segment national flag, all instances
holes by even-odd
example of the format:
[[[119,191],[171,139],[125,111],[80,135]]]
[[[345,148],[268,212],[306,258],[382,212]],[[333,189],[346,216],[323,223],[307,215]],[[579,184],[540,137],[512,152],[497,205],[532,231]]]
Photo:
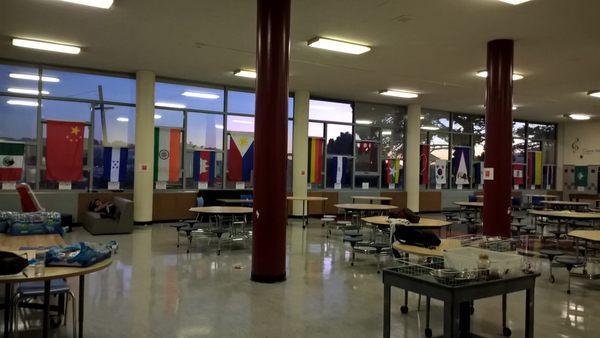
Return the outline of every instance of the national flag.
[[[309,156],[309,162],[307,178],[309,183],[314,184],[322,184],[323,168],[323,150],[324,138],[310,137],[308,146]]]
[[[251,181],[253,171],[254,153],[254,140],[253,133],[243,132],[230,132],[230,137],[228,153],[228,179],[233,182],[244,181]]]
[[[574,178],[575,186],[578,187],[587,187],[588,183],[588,167],[586,166],[575,166],[574,174]]]
[[[124,147],[104,147],[104,152],[103,156],[104,160],[103,177],[107,182],[124,182],[126,179],[127,159],[128,155],[128,149]]]
[[[181,130],[176,128],[167,128],[155,127],[154,148],[154,181],[167,182],[175,182],[179,181],[181,164]]]
[[[328,181],[341,184],[347,184],[347,174],[346,176],[348,158],[341,156],[333,156],[331,164],[328,169],[329,169],[329,174]]]
[[[399,184],[400,176],[400,159],[386,159],[385,162],[386,169],[385,173],[386,181],[387,184]]]
[[[528,181],[530,185],[542,186],[542,151],[529,151],[528,154]]]
[[[446,161],[444,160],[436,160],[435,165],[435,173],[436,185],[442,185],[447,183],[446,176]]]
[[[543,186],[546,187],[550,186],[551,188],[554,187],[555,183],[556,175],[556,166],[550,165],[543,167]]]
[[[455,183],[458,185],[469,185],[469,173],[468,171],[470,159],[470,149],[465,147],[454,147],[453,159],[452,160],[452,165],[455,178]]]
[[[46,123],[46,132],[47,136],[46,143],[46,179],[56,181],[78,181],[83,179],[83,141],[85,124],[80,122],[72,122],[47,120]]]
[[[484,176],[483,171],[484,173],[484,162],[476,162],[478,163],[474,163],[473,167],[474,173],[474,182],[476,185],[480,185],[484,184],[483,180]]]
[[[216,153],[213,151],[193,151],[193,177],[195,181],[204,182],[213,182],[215,177],[216,167]]]
[[[425,144],[421,144],[420,147],[420,184],[428,185],[429,183],[429,145]]]
[[[23,169],[24,147],[24,143],[0,143],[0,181],[17,181],[21,180]]]
[[[513,184],[516,185],[523,185],[524,183],[524,172],[523,174],[524,168],[524,164],[517,163],[513,163],[512,165],[513,177]]]

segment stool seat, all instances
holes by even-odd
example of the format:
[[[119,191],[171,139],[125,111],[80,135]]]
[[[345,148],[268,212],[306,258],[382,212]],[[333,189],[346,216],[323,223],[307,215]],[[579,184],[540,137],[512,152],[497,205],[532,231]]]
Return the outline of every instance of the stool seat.
[[[330,222],[335,220],[332,218],[328,218],[324,217],[320,219],[321,221],[326,222]]]
[[[370,246],[378,250],[379,252],[382,249],[391,246],[387,243],[371,243]]]
[[[565,254],[564,252],[560,250],[546,249],[542,249],[541,251],[540,249],[540,253],[546,256],[550,259],[554,258],[552,257],[560,256]]]
[[[325,218],[334,218],[337,216],[333,215],[331,215],[327,214],[322,216]]]
[[[350,225],[353,224],[349,221],[337,221],[337,224],[344,225]]]
[[[189,225],[188,223],[180,222],[181,223],[170,224],[169,226],[174,228],[179,231],[182,227],[190,226]]]
[[[376,249],[373,248],[368,246],[356,246],[354,249],[354,251],[359,253],[366,254],[374,254],[376,253]]]
[[[362,234],[360,237],[356,236],[344,236],[343,241],[346,242],[353,243],[357,243],[361,241],[362,241]]]
[[[556,261],[567,266],[571,266],[582,265],[586,262],[585,261],[583,257],[579,257],[573,256],[564,255],[556,258]]]
[[[44,282],[26,282],[20,284],[16,292],[26,297],[31,297],[41,295],[44,293]],[[50,287],[50,293],[51,295],[69,292],[70,288],[66,281],[62,279],[57,279],[55,280],[51,280]]]

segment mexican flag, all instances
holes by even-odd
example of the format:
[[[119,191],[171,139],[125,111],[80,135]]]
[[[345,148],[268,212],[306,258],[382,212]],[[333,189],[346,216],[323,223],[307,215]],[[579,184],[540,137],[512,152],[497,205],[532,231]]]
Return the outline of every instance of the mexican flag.
[[[154,151],[154,181],[175,182],[179,181],[181,164],[181,130],[176,128],[159,128],[155,128]]]
[[[24,144],[20,143],[0,143],[0,181],[17,181],[21,179],[23,170],[24,148]]]

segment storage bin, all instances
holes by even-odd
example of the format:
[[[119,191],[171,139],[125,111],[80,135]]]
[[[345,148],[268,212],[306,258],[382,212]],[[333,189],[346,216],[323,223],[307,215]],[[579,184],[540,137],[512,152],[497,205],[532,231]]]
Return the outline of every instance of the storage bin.
[[[447,249],[444,253],[445,267],[455,269],[459,271],[468,270],[477,270],[478,268],[479,256],[483,254],[488,256],[490,263],[490,271],[497,270],[501,277],[514,275],[519,273],[523,266],[523,257],[515,253],[498,252],[474,247],[461,247],[459,248]]]

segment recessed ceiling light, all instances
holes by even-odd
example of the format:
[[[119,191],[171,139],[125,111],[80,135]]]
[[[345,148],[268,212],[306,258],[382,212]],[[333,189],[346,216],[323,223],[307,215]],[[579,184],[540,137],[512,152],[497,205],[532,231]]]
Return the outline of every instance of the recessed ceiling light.
[[[36,107],[38,106],[38,102],[37,101],[25,100],[18,100],[13,99],[5,101],[10,105],[16,105],[27,106]]]
[[[181,109],[186,108],[186,105],[177,103],[163,102],[156,102],[155,105],[156,106],[160,107],[169,108]]]
[[[36,81],[40,80],[38,75],[28,74],[15,73],[11,73],[10,72],[9,77],[14,79],[29,80]],[[51,82],[55,83],[60,82],[59,78],[54,77],[42,76],[42,82]]]
[[[12,42],[13,46],[28,48],[47,51],[63,53],[70,54],[80,54],[81,48],[79,47],[62,44],[41,41],[31,40],[25,39],[13,38]]]
[[[531,0],[499,0],[499,1],[513,5],[518,5],[529,1]]]
[[[438,127],[431,125],[424,125],[426,126],[421,126],[420,129],[430,131],[434,131],[439,130],[439,127]]]
[[[255,79],[257,76],[255,71],[251,70],[244,70],[240,69],[233,72],[234,75],[240,77],[251,78]]]
[[[383,130],[382,133],[382,135],[387,136],[387,135],[391,135],[392,133],[392,131],[390,130]]]
[[[481,70],[476,73],[476,76],[483,78],[487,78],[488,74],[487,70]],[[522,79],[525,77],[523,75],[515,73],[514,72],[512,78],[514,82]]]
[[[367,46],[348,42],[319,37],[317,37],[312,39],[307,42],[308,46],[316,48],[345,53],[357,55],[365,53],[371,50],[371,48]]]
[[[369,120],[356,120],[355,123],[358,124],[365,125],[369,125],[373,123],[373,121]]]
[[[217,124],[216,126],[215,124],[215,128],[218,129],[224,129],[224,126],[222,125]]]
[[[592,117],[590,115],[578,113],[572,113],[568,115],[571,119],[576,120],[588,120]]]
[[[598,98],[600,98],[600,90],[593,90],[595,91],[591,91],[587,93],[587,95]]]
[[[416,98],[420,95],[418,93],[410,92],[409,91],[399,90],[390,89],[388,90],[383,90],[379,91],[380,96],[381,95],[390,96],[404,98]]]
[[[129,118],[125,117],[120,116],[122,117],[117,117],[116,120],[120,122],[128,122],[129,120]]]
[[[220,96],[216,94],[200,92],[186,91],[185,92],[180,95],[182,95],[188,97],[192,97],[206,99],[216,99],[220,98]]]
[[[162,117],[162,115],[158,114],[154,114],[154,119],[161,119]]]
[[[515,105],[513,105],[512,108],[513,111],[517,110],[519,108]]]
[[[22,94],[38,95],[39,91],[37,89],[19,88],[12,88],[12,87],[7,89],[8,92]],[[41,93],[44,95],[49,95],[49,92],[47,91],[42,90]]]
[[[100,8],[107,9],[111,7],[113,3],[113,0],[60,0],[60,1],[72,3],[82,5]]]

